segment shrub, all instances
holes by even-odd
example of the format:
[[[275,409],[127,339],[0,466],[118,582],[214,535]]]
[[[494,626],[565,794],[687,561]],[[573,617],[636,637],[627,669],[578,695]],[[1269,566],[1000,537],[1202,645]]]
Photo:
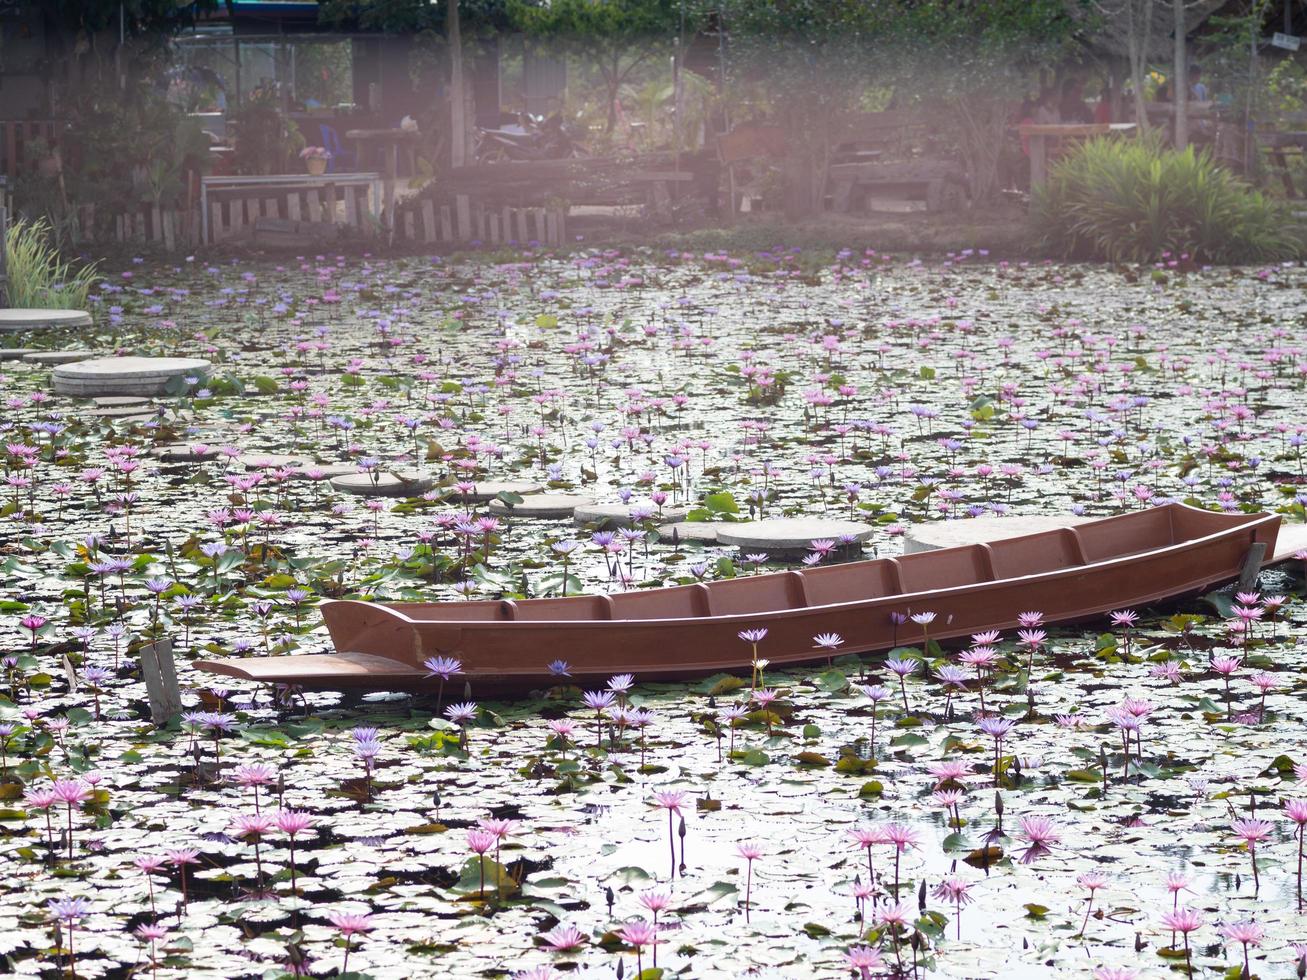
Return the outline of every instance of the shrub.
[[[1164,252],[1185,253],[1200,261],[1227,263],[1291,258],[1301,253],[1303,243],[1286,208],[1245,184],[1232,173],[1215,165],[1207,151],[1165,149],[1155,136],[1137,139],[1094,139],[1078,146],[1051,167],[1048,181],[1035,194],[1033,213],[1047,249],[1073,258],[1101,258],[1121,262],[1147,262],[1159,259]]]
[[[9,227],[5,239],[8,304],[18,308],[57,309],[84,309],[89,291],[97,278],[96,268],[94,264],[75,269],[71,262],[63,261],[52,241],[50,225],[43,219],[32,222],[20,220]]]

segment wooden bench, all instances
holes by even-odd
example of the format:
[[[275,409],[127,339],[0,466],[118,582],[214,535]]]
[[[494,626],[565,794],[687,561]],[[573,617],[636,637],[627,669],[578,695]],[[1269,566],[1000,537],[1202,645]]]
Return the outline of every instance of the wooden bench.
[[[306,225],[337,225],[369,229],[366,216],[378,214],[382,201],[381,177],[376,173],[339,173],[322,175],[208,176],[201,178],[202,241],[211,245],[236,234],[266,218]],[[339,221],[337,209],[343,198],[343,221]],[[225,222],[223,211],[224,203],[227,207]]]
[[[834,122],[830,143],[831,151],[828,173],[832,209],[838,212],[850,212],[856,198],[876,194],[924,202],[930,212],[955,210],[964,206],[969,194],[969,184],[965,167],[935,148],[935,127],[918,111],[890,110],[882,112],[841,114]]]
[[[1047,179],[1047,168],[1050,152],[1058,147],[1064,141],[1082,140],[1105,135],[1133,135],[1136,129],[1135,123],[1093,123],[1087,124],[1075,123],[1071,124],[1022,124],[1015,127],[1020,136],[1029,141],[1031,172],[1030,186],[1032,190],[1044,184]]]

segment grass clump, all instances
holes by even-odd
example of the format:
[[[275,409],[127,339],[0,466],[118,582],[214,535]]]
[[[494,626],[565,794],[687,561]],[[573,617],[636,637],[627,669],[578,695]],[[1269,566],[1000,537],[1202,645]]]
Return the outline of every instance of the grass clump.
[[[1303,240],[1287,209],[1214,163],[1207,150],[1165,148],[1156,137],[1136,139],[1093,139],[1078,146],[1051,167],[1048,181],[1035,193],[1033,215],[1045,249],[1068,258],[1101,259],[1117,262],[1152,262],[1169,253],[1190,255],[1196,262],[1233,263],[1295,258],[1303,252]]]
[[[76,267],[73,263],[62,259],[58,248],[54,245],[50,226],[44,218],[33,221],[19,220],[8,228],[4,243],[6,263],[8,305],[17,308],[52,309],[85,309],[88,293],[98,279],[97,266],[93,264]]]

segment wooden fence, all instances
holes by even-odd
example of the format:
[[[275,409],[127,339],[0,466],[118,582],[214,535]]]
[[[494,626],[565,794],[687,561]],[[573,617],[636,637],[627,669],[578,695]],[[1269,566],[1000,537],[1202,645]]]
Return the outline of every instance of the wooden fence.
[[[401,204],[396,211],[395,240],[417,244],[444,244],[525,245],[532,242],[558,246],[566,241],[567,206],[557,204],[550,206],[512,206],[474,200],[466,195],[457,195],[449,204],[438,204],[429,197]]]
[[[25,169],[35,164],[28,151],[30,145],[39,140],[53,147],[57,145],[60,123],[54,120],[0,120],[0,173],[13,178],[22,175]]]

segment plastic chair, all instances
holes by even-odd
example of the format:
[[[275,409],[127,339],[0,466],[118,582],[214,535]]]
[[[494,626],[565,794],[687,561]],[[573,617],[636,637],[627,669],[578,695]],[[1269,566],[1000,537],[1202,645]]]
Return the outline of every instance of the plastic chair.
[[[320,131],[322,146],[331,154],[327,169],[329,173],[353,172],[355,164],[353,151],[346,150],[335,127],[325,124],[320,124]]]

